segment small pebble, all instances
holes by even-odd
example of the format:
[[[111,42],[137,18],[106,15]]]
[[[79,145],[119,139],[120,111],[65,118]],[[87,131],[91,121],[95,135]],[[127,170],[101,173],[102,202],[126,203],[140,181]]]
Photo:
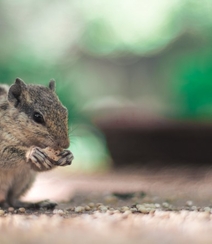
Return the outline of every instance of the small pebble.
[[[77,208],[76,206],[74,211],[77,213],[82,213],[85,209],[85,208],[81,206],[77,206]]]
[[[125,206],[123,206],[123,208],[122,206],[120,210],[123,212],[127,211],[128,209],[129,211],[129,207]]]
[[[193,202],[189,200],[189,201],[186,202],[187,207],[188,206],[192,206],[193,204]]]
[[[169,203],[165,202],[163,202],[162,205],[163,207],[168,208],[169,207]]]
[[[91,208],[94,208],[95,206],[96,205],[92,202],[87,205]]]
[[[1,209],[0,210],[0,216],[3,215],[4,215],[5,211]]]
[[[109,215],[113,215],[114,213],[114,211],[108,210],[105,212]]]
[[[191,210],[196,211],[198,210],[197,206],[191,206]]]
[[[137,208],[130,208],[131,212],[133,213],[138,211]]]
[[[14,208],[13,207],[9,207],[8,210],[10,212],[14,212]]]
[[[17,210],[21,213],[25,213],[26,211],[26,209],[24,208],[20,208]]]
[[[151,210],[151,208],[147,208],[143,206],[141,206],[137,208],[139,212],[143,213],[144,214],[148,214]]]
[[[53,215],[54,214],[64,215],[66,213],[61,209],[54,209],[53,211]]]
[[[90,211],[91,209],[91,207],[87,205],[86,204],[85,209],[86,211]]]
[[[108,207],[103,205],[101,206],[99,206],[98,209],[102,212],[106,212],[108,209]]]
[[[133,213],[129,210],[127,210],[122,214],[125,215],[129,215]]]
[[[204,211],[207,212],[211,212],[211,208],[209,207],[204,207]]]
[[[158,208],[162,207],[161,206],[159,203],[155,203],[155,207]]]
[[[74,211],[75,208],[73,207],[69,207],[65,210],[70,211]]]

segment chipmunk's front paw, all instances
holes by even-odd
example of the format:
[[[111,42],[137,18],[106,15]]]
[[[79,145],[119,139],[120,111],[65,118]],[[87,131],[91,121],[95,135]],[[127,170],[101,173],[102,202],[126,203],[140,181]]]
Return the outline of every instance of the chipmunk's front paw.
[[[47,154],[44,151],[44,150],[38,147],[31,147],[26,156],[27,157],[27,161],[32,163],[32,166],[34,166],[38,168],[40,170],[46,170],[50,169],[55,166],[55,161],[53,159],[49,158]]]
[[[69,165],[73,162],[72,161],[74,158],[73,153],[72,155],[71,151],[67,150],[63,150],[58,156],[61,158],[56,162],[56,165],[60,166],[64,166]]]

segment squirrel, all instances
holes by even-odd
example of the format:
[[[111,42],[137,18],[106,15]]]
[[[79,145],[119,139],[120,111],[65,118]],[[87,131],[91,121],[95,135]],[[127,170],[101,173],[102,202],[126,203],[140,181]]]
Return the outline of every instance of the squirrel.
[[[55,80],[50,80],[48,87],[40,85],[27,84],[18,77],[12,86],[0,85],[0,175],[0,207],[4,208],[9,206],[17,208],[19,207],[36,208],[44,207],[49,208],[54,208],[57,204],[48,200],[35,203],[20,202],[19,198],[25,194],[31,187],[35,179],[37,172],[49,170],[57,166],[61,166],[70,165],[73,159],[72,153],[65,149],[69,147],[68,124],[68,111],[62,104],[56,94],[55,89]],[[46,147],[60,151],[57,162],[48,156],[45,150]]]

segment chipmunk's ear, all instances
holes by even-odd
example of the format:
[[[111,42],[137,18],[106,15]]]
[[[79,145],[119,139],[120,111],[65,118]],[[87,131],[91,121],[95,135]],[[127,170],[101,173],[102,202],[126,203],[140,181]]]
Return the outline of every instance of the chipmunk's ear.
[[[25,83],[24,82],[24,81],[19,78],[16,78],[15,83],[9,88],[8,95],[8,101],[14,105],[16,108],[20,102],[20,99],[21,95],[26,89],[27,88]]]
[[[56,86],[55,80],[51,79],[49,83],[49,87],[51,91],[52,90],[54,92],[55,92]]]

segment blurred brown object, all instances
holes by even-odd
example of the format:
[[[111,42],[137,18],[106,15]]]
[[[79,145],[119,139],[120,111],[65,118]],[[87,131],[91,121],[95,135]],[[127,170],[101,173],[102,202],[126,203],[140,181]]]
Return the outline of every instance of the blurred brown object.
[[[115,168],[126,166],[129,167],[144,167],[179,166],[191,166],[212,165],[212,152],[211,148],[212,142],[212,122],[206,122],[183,120],[175,120],[162,118],[149,115],[136,113],[136,111],[123,110],[117,111],[110,116],[98,118],[95,121],[97,125],[103,132],[105,134],[109,150],[114,161]]]

